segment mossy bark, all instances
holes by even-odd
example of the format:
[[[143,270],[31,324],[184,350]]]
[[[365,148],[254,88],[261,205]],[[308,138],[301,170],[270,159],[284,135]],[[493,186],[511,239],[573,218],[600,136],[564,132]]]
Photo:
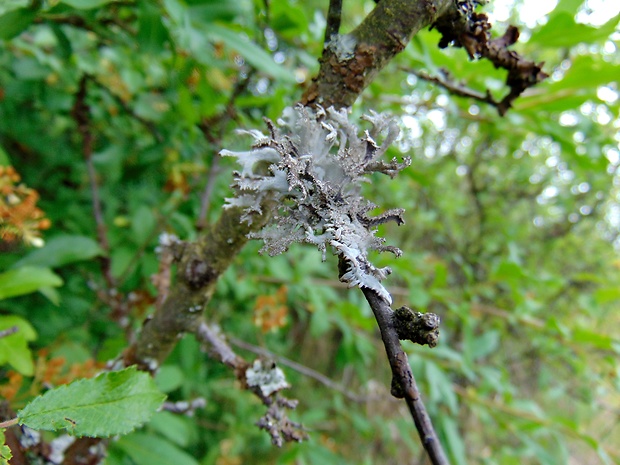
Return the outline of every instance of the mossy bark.
[[[352,105],[362,92],[375,78],[378,73],[399,53],[404,49],[414,35],[422,29],[431,25],[454,4],[453,0],[382,0],[357,28],[348,34],[347,42],[356,44],[352,55],[344,58],[333,41],[329,42],[324,49],[319,73],[302,97],[302,103],[309,105],[319,104],[325,107],[332,105],[337,108],[348,107]]]

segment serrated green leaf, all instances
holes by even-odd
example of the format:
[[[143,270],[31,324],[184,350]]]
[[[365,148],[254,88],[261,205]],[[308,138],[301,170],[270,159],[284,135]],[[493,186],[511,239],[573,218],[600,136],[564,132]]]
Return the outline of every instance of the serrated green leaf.
[[[198,465],[198,462],[191,456],[166,440],[159,436],[155,436],[142,433],[135,433],[131,435],[121,438],[117,441],[116,445],[127,453],[137,465],[167,464],[184,465]]]
[[[29,8],[20,8],[8,12],[0,17],[0,39],[9,40],[23,32],[32,22],[36,15],[36,11]]]
[[[165,397],[156,387],[154,382],[148,373],[138,371],[134,366],[120,371],[105,373],[91,379],[82,379],[49,391],[36,398],[18,413],[19,423],[38,430],[55,430],[64,429],[77,436],[105,437],[121,434],[126,434],[148,421],[154,413],[161,405]]]
[[[2,429],[0,429],[0,465],[9,465],[9,460],[13,457],[10,449],[7,444],[6,446],[4,433]]]
[[[96,241],[86,236],[66,235],[58,236],[46,242],[45,246],[40,249],[34,250],[14,265],[13,268],[17,268],[25,266],[37,266],[53,268],[59,267],[67,264],[91,259],[104,253]]]
[[[48,268],[44,268],[28,266],[25,266],[20,268],[8,271],[0,274],[0,300],[12,297],[31,293],[45,287],[57,287],[63,284],[62,279]]]
[[[284,82],[291,83],[296,82],[293,73],[275,62],[270,54],[257,45],[236,32],[222,26],[215,24],[211,24],[206,32],[210,40],[223,42],[236,51],[250,64],[257,69],[275,78]]]
[[[0,316],[0,331],[15,327],[19,328],[17,332],[7,336],[0,338],[0,366],[8,363],[17,371],[25,376],[32,376],[34,369],[34,365],[31,351],[28,345],[28,341],[34,340],[37,336],[36,332],[29,322],[18,316],[12,315]]]

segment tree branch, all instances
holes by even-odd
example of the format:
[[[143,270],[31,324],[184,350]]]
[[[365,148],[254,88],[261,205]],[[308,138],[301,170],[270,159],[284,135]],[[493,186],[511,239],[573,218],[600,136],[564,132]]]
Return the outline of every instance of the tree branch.
[[[327,17],[327,22],[325,31],[324,42],[324,46],[326,47],[328,43],[332,40],[332,36],[338,35],[340,30],[341,20],[342,0],[330,0],[330,2]]]
[[[246,243],[250,232],[261,230],[268,220],[273,206],[267,201],[262,215],[256,215],[251,225],[241,219],[244,213],[240,208],[234,207],[223,210],[220,219],[194,243],[187,243],[177,241],[169,245],[172,249],[177,265],[176,282],[165,301],[155,311],[152,317],[145,322],[137,340],[123,353],[124,366],[137,365],[143,370],[154,372],[167,357],[178,341],[180,335],[186,332],[195,332],[201,320],[201,316],[215,289],[217,281]]]
[[[419,71],[414,69],[401,67],[400,69],[421,79],[436,84],[445,89],[450,93],[457,96],[471,98],[478,101],[489,104],[498,108],[501,102],[495,100],[488,89],[483,93],[474,90],[458,82],[454,81],[448,70],[442,69],[440,70],[441,76],[433,76],[423,71]]]
[[[333,106],[339,108],[351,106],[364,89],[372,82],[381,69],[385,67],[394,56],[403,50],[413,35],[423,28],[431,25],[453,4],[452,0],[435,0],[421,1],[399,0],[382,0],[357,28],[348,34],[339,36],[337,40],[331,40],[324,50],[320,63],[320,71],[304,94],[301,101],[306,105],[320,104],[326,107]]]
[[[496,106],[501,117],[512,107],[512,102],[528,88],[535,85],[548,77],[542,70],[543,62],[537,63],[526,60],[515,52],[507,49],[519,39],[519,30],[514,26],[509,26],[504,35],[495,39],[491,39],[491,26],[486,15],[473,12],[477,3],[471,0],[459,2],[459,8],[449,10],[449,14],[444,15],[433,25],[443,35],[439,45],[442,49],[450,45],[465,48],[471,59],[478,58],[485,58],[492,62],[495,67],[506,69],[508,73],[505,83],[510,87],[510,91]]]
[[[397,329],[394,323],[393,312],[388,304],[375,292],[367,288],[362,288],[363,293],[367,300],[374,314],[379,327],[393,375],[391,391],[393,396],[405,399],[419,434],[422,443],[433,465],[449,465],[448,460],[443,450],[420,395],[416,382],[408,362],[408,358],[401,346]]]
[[[221,362],[233,369],[237,378],[243,387],[254,393],[268,409],[266,414],[257,422],[258,427],[270,433],[273,444],[279,447],[285,442],[301,442],[308,437],[301,424],[290,421],[285,410],[292,410],[296,408],[298,401],[285,398],[278,393],[289,386],[284,379],[281,370],[277,368],[274,362],[269,360],[256,360],[252,365],[235,353],[218,332],[202,321],[195,330],[195,334],[198,340],[209,345],[212,355]]]

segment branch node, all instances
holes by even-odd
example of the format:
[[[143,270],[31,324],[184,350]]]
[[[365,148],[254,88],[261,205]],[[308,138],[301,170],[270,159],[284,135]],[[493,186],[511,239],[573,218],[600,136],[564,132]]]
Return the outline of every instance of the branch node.
[[[436,346],[438,341],[440,320],[439,316],[433,313],[425,313],[415,312],[409,308],[404,306],[395,310],[393,314],[393,323],[400,340],[408,340],[421,345],[427,345],[432,348]]]

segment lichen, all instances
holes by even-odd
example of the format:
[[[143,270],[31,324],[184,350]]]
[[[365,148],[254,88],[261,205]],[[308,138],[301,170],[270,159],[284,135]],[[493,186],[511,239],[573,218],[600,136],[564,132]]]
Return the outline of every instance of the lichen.
[[[337,111],[332,108],[313,110],[300,106],[286,109],[277,126],[267,119],[269,134],[265,135],[257,131],[244,131],[256,140],[251,150],[239,152],[223,150],[221,155],[235,157],[242,169],[235,173],[234,187],[236,196],[227,200],[227,207],[237,206],[245,210],[242,220],[251,223],[267,199],[274,199],[279,207],[270,224],[250,236],[265,241],[261,251],[273,256],[285,252],[293,242],[304,242],[317,246],[325,260],[328,248],[346,262],[347,266],[340,279],[349,285],[370,288],[391,304],[392,298],[380,282],[392,272],[388,267],[376,268],[368,259],[369,250],[389,251],[400,257],[401,252],[398,248],[384,245],[384,239],[376,236],[376,226],[391,220],[403,224],[402,209],[390,210],[376,217],[367,217],[368,212],[377,207],[361,196],[361,184],[368,181],[367,174],[381,172],[392,177],[412,162],[407,156],[401,163],[394,159],[387,163],[379,159],[398,135],[398,127],[390,118],[374,113],[363,118],[372,126],[360,138],[358,128],[350,122],[346,110]],[[381,145],[376,141],[385,132],[385,136]]]
[[[246,370],[246,379],[248,386],[259,388],[263,396],[267,397],[280,390],[288,388],[290,386],[287,382],[283,371],[272,362],[256,359],[252,366]]]

